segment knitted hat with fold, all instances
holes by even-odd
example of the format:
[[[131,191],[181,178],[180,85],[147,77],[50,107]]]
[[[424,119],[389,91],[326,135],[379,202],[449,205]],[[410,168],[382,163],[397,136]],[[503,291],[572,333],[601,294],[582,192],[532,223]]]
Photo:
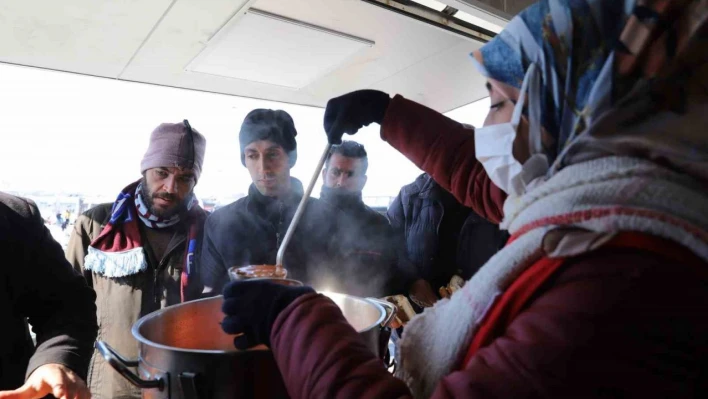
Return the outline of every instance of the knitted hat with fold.
[[[160,125],[152,132],[148,148],[141,162],[141,174],[149,169],[161,167],[178,167],[191,169],[197,181],[200,175],[205,154],[206,140],[198,131],[192,128],[186,119],[181,123],[164,123]]]

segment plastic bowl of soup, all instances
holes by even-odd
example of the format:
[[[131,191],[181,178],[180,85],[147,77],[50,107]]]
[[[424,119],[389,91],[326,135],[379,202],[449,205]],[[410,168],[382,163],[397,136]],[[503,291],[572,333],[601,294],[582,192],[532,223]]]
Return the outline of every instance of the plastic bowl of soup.
[[[236,266],[229,269],[229,276],[232,281],[239,280],[244,280],[265,278],[274,279],[287,279],[287,269],[273,265],[249,265],[251,266],[239,267]]]

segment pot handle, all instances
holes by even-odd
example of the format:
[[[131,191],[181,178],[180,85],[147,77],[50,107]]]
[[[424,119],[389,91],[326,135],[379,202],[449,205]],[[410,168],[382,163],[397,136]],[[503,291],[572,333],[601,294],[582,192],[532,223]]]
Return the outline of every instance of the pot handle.
[[[164,381],[160,378],[153,380],[143,380],[130,370],[129,367],[137,367],[139,362],[136,360],[127,360],[120,355],[104,341],[98,341],[95,343],[96,348],[106,361],[120,374],[135,386],[141,389],[149,389],[156,388],[159,390],[164,390]]]
[[[388,327],[396,316],[398,310],[396,306],[387,301],[375,298],[369,297],[367,299],[380,305],[387,311],[387,315],[385,319],[381,324],[382,327]]]
[[[200,397],[197,386],[197,374],[190,372],[183,372],[179,374],[178,379],[180,383],[183,395],[185,399],[199,399]]]

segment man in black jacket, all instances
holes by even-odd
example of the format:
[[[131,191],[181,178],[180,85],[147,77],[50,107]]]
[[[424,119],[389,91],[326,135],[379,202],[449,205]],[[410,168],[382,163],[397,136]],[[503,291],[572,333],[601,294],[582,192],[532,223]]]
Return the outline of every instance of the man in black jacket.
[[[256,109],[249,113],[242,124],[239,136],[242,163],[248,170],[252,180],[247,196],[217,210],[208,217],[205,226],[204,238],[197,265],[206,293],[218,294],[228,280],[229,267],[266,264],[275,265],[276,254],[303,194],[302,182],[290,176],[290,171],[297,159],[296,128],[289,114],[282,110]],[[310,197],[302,217],[284,256],[283,265],[288,271],[288,278],[300,280],[319,289],[329,288],[331,283],[338,279],[337,221],[339,217],[339,211],[322,201]]]
[[[61,246],[51,237],[35,204],[29,201],[0,192],[0,286],[0,319],[2,323],[0,345],[0,398],[40,398],[50,394],[58,398],[89,398],[89,393],[84,382],[98,329],[96,316],[95,293],[65,259]],[[37,343],[35,347],[29,332],[28,320],[36,334]]]
[[[406,270],[407,263],[399,261],[398,253],[400,240],[395,239],[395,234],[386,217],[366,205],[362,199],[362,192],[367,180],[368,156],[364,146],[354,141],[345,141],[341,144],[333,146],[328,157],[322,175],[324,180],[320,198],[342,211],[342,218],[339,224],[340,228],[342,258],[343,262],[341,285],[344,292],[360,296],[381,296],[405,293],[412,280],[413,274]]]

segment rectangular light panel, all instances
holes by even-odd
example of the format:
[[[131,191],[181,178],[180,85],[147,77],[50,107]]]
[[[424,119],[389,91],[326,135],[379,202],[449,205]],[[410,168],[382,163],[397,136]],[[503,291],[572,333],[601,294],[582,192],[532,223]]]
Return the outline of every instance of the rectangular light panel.
[[[373,46],[375,42],[250,8],[244,15],[228,24],[214,38],[203,52],[186,68],[190,71],[298,89],[305,87],[344,63],[348,58],[363,49]]]

